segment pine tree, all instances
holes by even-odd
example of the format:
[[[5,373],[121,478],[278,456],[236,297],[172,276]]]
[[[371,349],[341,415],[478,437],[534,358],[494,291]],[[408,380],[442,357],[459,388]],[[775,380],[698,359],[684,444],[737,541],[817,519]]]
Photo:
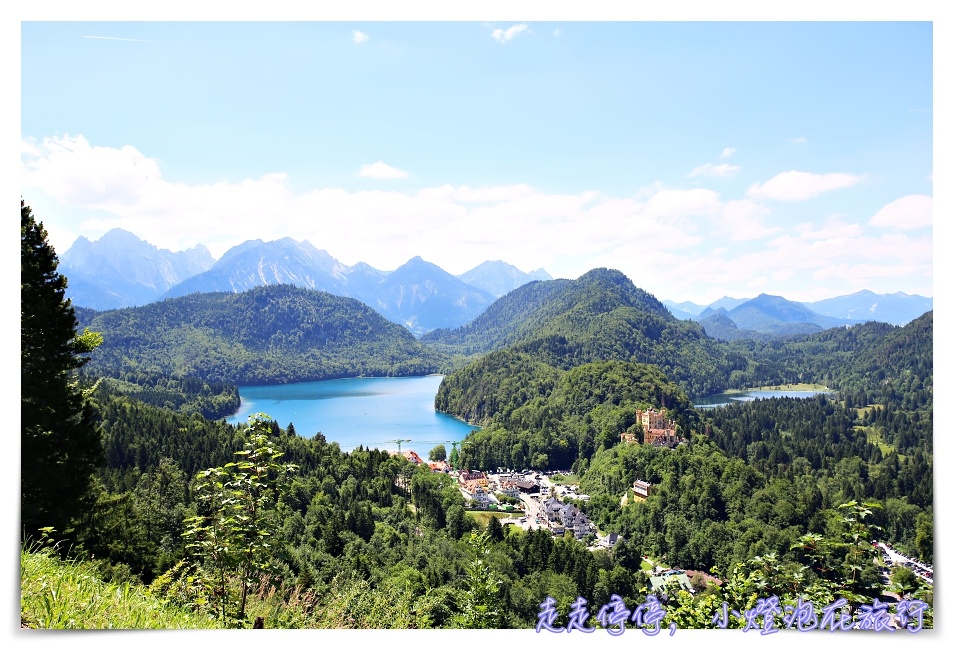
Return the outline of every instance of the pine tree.
[[[495,542],[503,541],[504,537],[504,532],[501,523],[497,517],[491,516],[490,520],[488,521],[487,532],[489,539]]]
[[[53,527],[60,538],[70,535],[84,512],[88,512],[94,498],[91,487],[94,473],[103,460],[102,445],[92,405],[77,384],[75,371],[88,361],[86,355],[102,340],[98,334],[86,331],[77,336],[77,323],[71,303],[65,296],[66,278],[57,272],[58,259],[42,224],[35,221],[29,208],[21,199],[21,524],[24,535],[34,536],[41,527]]]

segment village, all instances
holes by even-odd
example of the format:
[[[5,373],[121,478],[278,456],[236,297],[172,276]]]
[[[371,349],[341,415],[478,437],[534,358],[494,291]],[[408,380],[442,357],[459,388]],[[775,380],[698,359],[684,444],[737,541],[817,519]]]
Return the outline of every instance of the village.
[[[453,468],[446,460],[425,462],[414,450],[399,452],[414,465],[426,465],[434,472],[446,473],[453,477],[470,510],[504,514],[500,519],[501,526],[517,526],[525,531],[543,530],[560,537],[569,535],[593,550],[614,548],[623,538],[616,532],[601,533],[578,505],[590,500],[589,495],[580,492],[578,486],[566,480],[573,475],[569,470],[537,471],[527,469],[515,470],[500,468],[493,472]],[[643,555],[643,569],[648,574],[650,592],[660,595],[676,590],[686,590],[692,595],[704,589],[708,583],[721,584],[721,580],[705,572],[665,566]],[[678,435],[676,422],[668,417],[665,408],[659,409],[636,409],[636,423],[641,427],[642,441],[637,433],[626,432],[620,433],[620,444],[641,444],[672,449],[687,441]],[[902,556],[882,543],[877,544],[884,555],[882,582],[887,584],[890,566],[910,566],[925,582],[933,583],[933,568]],[[652,494],[653,484],[644,478],[635,478],[630,489],[621,498],[620,505],[645,500]]]
[[[525,530],[544,529],[556,536],[561,536],[569,532],[578,540],[586,540],[596,547],[613,548],[619,537],[614,533],[600,535],[595,526],[574,502],[586,502],[590,496],[578,492],[577,486],[554,483],[549,477],[569,475],[570,471],[553,471],[513,470],[498,468],[496,473],[454,468],[445,460],[424,461],[415,450],[398,452],[414,465],[428,465],[432,471],[447,473],[456,479],[460,492],[473,510],[487,510],[515,514],[500,521],[505,525],[517,525]],[[642,428],[644,441],[640,442],[636,433],[620,433],[620,444],[642,444],[671,448],[685,442],[677,433],[677,425],[667,414],[666,409],[636,409],[636,423]],[[633,485],[634,498],[647,498],[652,485],[638,478]]]
[[[458,488],[471,510],[505,513],[499,522],[504,526],[516,526],[525,531],[542,530],[561,537],[569,534],[592,550],[614,548],[622,539],[618,533],[612,532],[602,534],[577,504],[589,501],[589,495],[580,492],[577,485],[561,480],[572,474],[569,470],[536,471],[527,469],[515,470],[500,468],[495,472],[453,468],[446,460],[426,461],[414,450],[400,452],[411,464],[428,466],[433,472],[447,473],[456,480]],[[677,433],[677,426],[664,409],[636,409],[636,421],[643,429],[643,442],[633,433],[620,433],[620,444],[642,444],[671,448],[686,442]],[[719,579],[703,572],[662,566],[643,556],[643,565],[650,577],[650,589],[655,593],[663,593],[672,588],[684,589],[693,594],[710,582],[721,583]],[[634,501],[644,500],[651,494],[652,484],[642,479],[635,479],[631,493]],[[629,500],[630,494],[629,490],[621,499],[622,506]]]

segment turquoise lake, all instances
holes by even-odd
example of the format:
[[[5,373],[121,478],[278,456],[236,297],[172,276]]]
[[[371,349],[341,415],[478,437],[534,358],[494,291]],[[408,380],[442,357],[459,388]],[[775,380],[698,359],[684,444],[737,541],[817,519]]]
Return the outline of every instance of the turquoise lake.
[[[693,400],[693,405],[698,408],[710,408],[738,402],[745,402],[757,399],[764,399],[780,397],[807,398],[820,393],[831,393],[832,391],[823,390],[817,391],[752,390],[752,391],[716,394]]]
[[[337,442],[345,452],[360,445],[391,450],[399,448],[395,440],[402,439],[401,450],[413,449],[425,459],[435,443],[443,442],[449,454],[451,441],[461,441],[470,431],[479,428],[435,410],[434,399],[443,376],[432,375],[421,377],[343,379],[268,386],[240,386],[241,407],[237,414],[226,420],[233,424],[244,423],[249,415],[264,412],[285,429],[292,422],[298,435],[309,439],[320,431],[329,442]]]

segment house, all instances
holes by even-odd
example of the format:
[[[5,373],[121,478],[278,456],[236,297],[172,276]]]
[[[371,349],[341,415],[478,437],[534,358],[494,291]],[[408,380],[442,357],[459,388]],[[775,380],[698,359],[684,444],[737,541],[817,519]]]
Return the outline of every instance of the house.
[[[475,471],[462,470],[459,474],[457,479],[460,486],[469,492],[473,492],[472,488],[467,485],[474,484],[478,485],[486,490],[489,485],[489,481],[483,472]]]
[[[650,495],[651,483],[641,480],[636,480],[633,484],[633,491],[635,495],[644,498],[648,497]]]
[[[472,480],[466,482],[461,488],[465,494],[474,504],[477,508],[486,509],[491,501],[488,490],[480,484],[479,480]]]
[[[412,463],[417,465],[424,464],[423,460],[416,452],[412,450],[402,452],[402,456]]]
[[[613,548],[624,538],[617,533],[610,533],[603,537],[598,537],[597,544],[602,547],[609,548]]]
[[[513,482],[521,493],[529,493],[538,489],[537,483],[531,481],[523,480],[517,480]]]
[[[674,420],[667,417],[666,409],[656,410],[651,408],[646,410],[636,409],[636,423],[642,427],[643,435],[643,443],[657,446],[674,447],[682,441],[677,434],[677,426]],[[637,443],[638,439],[636,433],[620,433],[621,443]]]
[[[438,461],[434,462],[429,462],[428,464],[432,472],[440,472],[449,473],[451,469],[449,465],[446,461]]]
[[[555,497],[545,500],[542,504],[542,510],[547,519],[551,521],[556,521],[560,520],[560,512],[565,505]]]
[[[654,593],[670,593],[674,591],[683,590],[687,591],[691,594],[695,594],[695,589],[691,584],[689,579],[685,572],[677,571],[668,571],[663,575],[650,577],[650,591]]]
[[[477,494],[486,494],[488,490],[488,487],[486,483],[486,479],[475,479],[473,480],[464,481],[461,485],[465,491],[473,497]]]
[[[520,490],[517,486],[515,482],[511,481],[502,481],[500,485],[499,491],[503,494],[509,497],[515,498],[519,498]]]
[[[554,496],[542,502],[541,511],[546,520],[547,525],[554,535],[561,535],[566,531],[572,531],[575,537],[579,539],[591,533],[596,533],[596,528],[584,513],[574,505],[563,503]]]
[[[590,521],[587,516],[574,505],[565,505],[559,510],[558,515],[560,521],[566,529],[573,531],[575,537],[579,539],[592,532],[595,532],[595,527]]]
[[[578,539],[580,539],[591,533],[595,533],[595,527],[584,514],[581,518],[576,519],[573,528],[574,536]]]
[[[490,498],[487,492],[479,488],[474,492],[474,499],[476,502],[478,507],[482,509],[486,509],[490,503]]]

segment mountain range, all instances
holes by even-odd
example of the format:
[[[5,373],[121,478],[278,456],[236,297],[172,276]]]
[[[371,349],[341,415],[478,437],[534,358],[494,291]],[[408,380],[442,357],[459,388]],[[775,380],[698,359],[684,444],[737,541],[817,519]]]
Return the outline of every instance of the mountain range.
[[[349,266],[308,242],[285,238],[274,241],[250,240],[231,248],[217,262],[202,244],[181,253],[161,249],[122,229],[113,229],[94,242],[81,236],[60,258],[60,270],[69,280],[67,293],[74,305],[102,311],[136,306],[196,293],[224,292],[239,293],[256,287],[287,284],[360,300],[390,321],[402,325],[417,337],[438,329],[453,330],[467,324],[494,308],[495,301],[530,283],[553,280],[543,268],[526,273],[503,261],[486,261],[457,277],[417,256],[393,271],[382,271],[362,262]],[[799,303],[765,293],[753,299],[724,297],[708,305],[665,300],[661,302],[676,319],[699,321],[707,335],[724,340],[743,338],[764,339],[806,334],[829,328],[875,320],[901,326],[933,308],[933,299],[899,293],[880,295],[867,290],[812,303]],[[545,293],[555,290],[551,285],[541,292]]]
[[[196,293],[223,292],[240,293],[259,286],[287,284],[360,300],[391,321],[403,325],[416,336],[439,327],[455,327],[470,321],[485,310],[496,298],[528,282],[553,279],[542,269],[527,274],[501,261],[487,261],[458,278],[417,256],[392,272],[382,271],[360,262],[350,267],[306,241],[298,242],[288,237],[275,241],[249,240],[230,249],[216,262],[202,245],[180,254],[162,250],[121,229],[113,229],[95,243],[81,237],[61,258],[61,270],[69,279],[67,294],[77,306],[101,310],[124,308]]]
[[[662,301],[671,313],[681,320],[695,320],[701,323],[710,336],[726,340],[741,338],[762,339],[807,334],[839,326],[852,325],[869,321],[885,322],[895,325],[905,325],[933,308],[933,299],[904,293],[880,294],[865,290],[851,294],[814,302],[797,302],[763,293],[752,299],[724,297],[706,306],[688,302]]]

